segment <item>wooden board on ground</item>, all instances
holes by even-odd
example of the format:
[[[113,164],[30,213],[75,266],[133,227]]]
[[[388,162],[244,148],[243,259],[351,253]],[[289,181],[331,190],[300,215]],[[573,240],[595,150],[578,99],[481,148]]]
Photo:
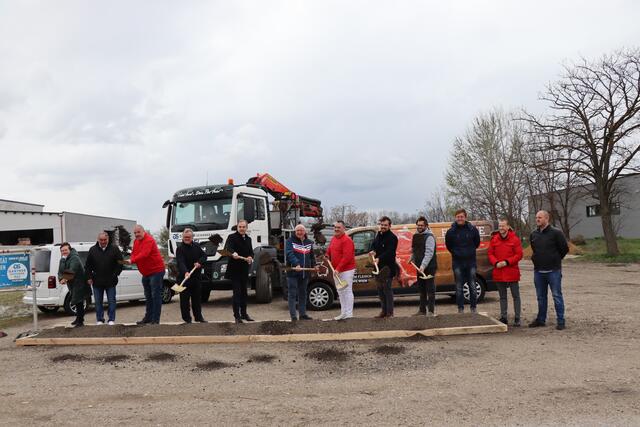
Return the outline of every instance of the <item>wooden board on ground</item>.
[[[220,335],[188,335],[189,330],[185,330],[186,335],[124,336],[55,336],[54,330],[47,330],[38,335],[16,339],[16,346],[94,345],[131,345],[160,344],[209,344],[232,343],[276,342],[342,341],[347,340],[368,340],[398,338],[406,338],[418,335],[427,337],[438,336],[495,333],[507,332],[507,326],[483,312],[478,315],[472,315],[471,320],[477,320],[476,325],[469,319],[469,315],[458,317],[465,326],[436,327],[423,329],[401,330],[396,329],[388,330],[377,330],[313,333],[243,333]],[[385,320],[379,321],[370,320],[374,326],[386,327],[391,326]],[[103,334],[111,328],[104,326],[84,328],[103,328],[90,330]],[[260,329],[260,322],[255,322],[252,330]],[[60,330],[61,335],[72,333],[77,330],[64,331]],[[450,323],[455,323],[456,315],[446,315],[451,317]],[[338,329],[347,323],[340,323],[334,322]],[[145,329],[137,329],[136,332],[143,333]],[[189,327],[190,325],[166,325]],[[362,322],[368,319],[357,319]],[[132,326],[122,327],[127,328],[135,328]],[[296,329],[293,325],[290,329]]]

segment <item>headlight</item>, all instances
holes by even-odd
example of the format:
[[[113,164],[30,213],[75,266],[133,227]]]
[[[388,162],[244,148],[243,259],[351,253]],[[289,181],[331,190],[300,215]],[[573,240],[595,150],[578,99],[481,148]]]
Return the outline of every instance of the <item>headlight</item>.
[[[220,273],[223,274],[225,274],[227,270],[227,264],[223,264],[220,269]]]

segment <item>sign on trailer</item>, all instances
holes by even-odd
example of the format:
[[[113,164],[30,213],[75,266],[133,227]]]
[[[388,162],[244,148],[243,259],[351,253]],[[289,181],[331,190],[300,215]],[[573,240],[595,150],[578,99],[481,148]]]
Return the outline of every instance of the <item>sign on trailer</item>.
[[[24,287],[30,285],[30,257],[28,253],[23,254],[0,254],[0,289],[4,289],[16,287]]]

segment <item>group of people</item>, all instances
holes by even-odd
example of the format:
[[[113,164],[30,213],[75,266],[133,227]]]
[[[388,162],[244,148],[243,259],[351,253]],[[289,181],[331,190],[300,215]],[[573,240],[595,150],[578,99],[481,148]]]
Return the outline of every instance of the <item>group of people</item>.
[[[137,324],[156,324],[160,322],[165,264],[154,238],[139,225],[134,228],[134,241],[130,259],[126,261],[117,246],[110,245],[108,233],[100,233],[96,245],[91,247],[85,265],[69,243],[62,243],[59,271],[60,282],[67,285],[71,293],[71,304],[75,305],[77,314],[72,326],[84,326],[84,303],[92,288],[96,304],[96,324],[116,324],[116,285],[124,263],[136,264],[141,274],[146,304],[144,317]],[[536,216],[537,227],[530,235],[535,285],[538,303],[538,315],[529,327],[538,327],[546,325],[548,288],[552,292],[557,318],[557,329],[565,329],[564,304],[561,288],[561,263],[569,248],[563,233],[550,225],[548,211],[539,211]],[[523,255],[521,240],[510,227],[507,220],[501,218],[498,228],[491,237],[488,250],[489,261],[494,266],[493,279],[499,292],[501,321],[507,324],[509,289],[514,303],[514,326],[521,326],[520,275],[519,263]],[[455,220],[445,234],[445,245],[451,256],[456,285],[456,300],[459,314],[464,312],[464,285],[468,284],[470,309],[473,314],[478,309],[475,282],[477,264],[476,253],[481,241],[478,229],[468,220],[466,210],[460,209],[455,214]],[[306,311],[308,283],[313,273],[319,270],[312,240],[308,239],[305,225],[299,224],[285,244],[285,258],[289,313],[292,321],[312,320]],[[187,227],[183,232],[183,240],[176,250],[177,279],[186,289],[180,293],[181,316],[184,322],[206,322],[202,314],[201,299],[201,272],[207,258],[205,251],[193,240],[193,231]],[[236,231],[228,237],[225,248],[229,258],[225,277],[231,281],[233,293],[232,306],[235,323],[253,321],[247,310],[247,287],[254,254],[251,237],[247,233],[248,222],[241,220],[236,226]],[[416,266],[416,281],[420,296],[419,309],[415,315],[433,316],[435,312],[435,277],[437,270],[436,239],[426,218],[421,216],[416,220],[416,231],[412,238],[411,262]],[[379,230],[368,253],[379,270],[376,280],[381,309],[376,318],[389,318],[394,316],[393,278],[398,274],[397,253],[398,239],[391,229],[392,220],[384,215],[378,222]],[[356,267],[354,243],[347,234],[344,222],[338,220],[334,225],[334,234],[324,256],[342,286],[337,287],[341,310],[334,320],[345,320],[353,317],[353,283]],[[105,323],[103,303],[105,293],[108,301],[108,318]]]

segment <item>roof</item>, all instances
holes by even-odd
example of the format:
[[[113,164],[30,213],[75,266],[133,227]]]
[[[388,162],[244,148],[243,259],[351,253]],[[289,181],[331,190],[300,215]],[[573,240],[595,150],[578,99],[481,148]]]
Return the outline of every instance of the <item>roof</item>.
[[[69,214],[82,216],[87,217],[102,218],[123,221],[136,222],[136,220],[105,216],[95,215],[64,211],[60,212],[40,211],[31,211],[9,210],[0,210],[0,213],[28,214],[35,215],[49,215],[62,216],[65,214]]]
[[[38,204],[26,202],[12,200],[6,199],[0,199],[0,202],[6,202],[33,206],[44,207],[44,205],[42,204]]]

